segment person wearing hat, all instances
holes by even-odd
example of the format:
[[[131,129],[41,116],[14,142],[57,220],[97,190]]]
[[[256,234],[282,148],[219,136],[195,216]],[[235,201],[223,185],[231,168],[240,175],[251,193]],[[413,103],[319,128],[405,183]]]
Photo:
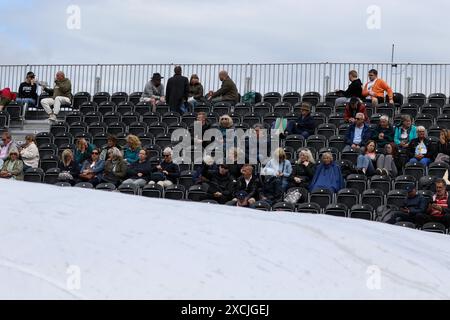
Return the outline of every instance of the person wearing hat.
[[[396,222],[401,222],[406,221],[415,223],[417,216],[425,214],[428,206],[428,201],[421,195],[417,193],[416,187],[415,183],[411,183],[406,185],[405,189],[407,192],[407,197],[404,202],[400,209],[400,212],[396,214]]]
[[[369,119],[365,105],[361,102],[361,100],[355,97],[354,97],[350,99],[349,103],[347,103],[344,112],[344,121],[351,124],[355,123],[356,114],[361,113],[365,114],[364,115],[365,121],[363,122],[369,123],[370,119]]]
[[[161,81],[164,78],[158,73],[154,73],[150,81],[146,84],[140,100],[140,102],[150,103],[152,106],[152,112],[156,112],[156,106],[161,104],[165,104],[166,100],[165,99],[165,95],[164,86]]]
[[[310,135],[314,135],[315,131],[315,124],[314,120],[311,115],[311,105],[308,103],[302,103],[300,109],[300,116],[297,120],[289,122],[287,130],[289,134],[302,135],[306,140]]]
[[[224,204],[232,199],[233,189],[234,191],[236,181],[231,177],[229,170],[229,166],[226,164],[220,164],[218,171],[212,173],[211,179],[208,184],[209,186],[207,192],[209,197],[214,200],[221,204]]]
[[[37,86],[34,73],[30,71],[27,74],[25,81],[20,84],[18,92],[18,97],[16,100],[16,102],[24,106],[24,114],[28,105],[33,107],[36,106],[37,101],[38,97],[37,92]]]
[[[24,180],[23,167],[23,161],[19,159],[19,153],[18,149],[15,147],[9,151],[9,155],[5,162],[3,164],[0,174],[0,178],[10,179],[15,180]]]

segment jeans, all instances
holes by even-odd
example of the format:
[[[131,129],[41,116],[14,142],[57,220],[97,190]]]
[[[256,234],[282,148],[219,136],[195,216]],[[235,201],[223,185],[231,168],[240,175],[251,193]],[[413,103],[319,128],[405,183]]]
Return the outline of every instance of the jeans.
[[[147,183],[148,182],[144,179],[128,179],[123,182],[125,184],[133,184],[139,187],[143,188]]]
[[[365,155],[359,155],[357,159],[357,168],[360,169],[366,169],[366,173],[370,175],[372,175],[375,171],[372,160],[369,156]]]
[[[36,104],[36,100],[35,100],[31,98],[17,98],[16,101],[18,104],[24,105],[27,104],[29,106],[35,106]]]
[[[420,160],[417,159],[417,158],[414,158],[410,159],[409,163],[416,164],[416,163],[420,163],[424,165],[424,166],[428,166],[431,162],[431,159],[427,158],[423,158]]]

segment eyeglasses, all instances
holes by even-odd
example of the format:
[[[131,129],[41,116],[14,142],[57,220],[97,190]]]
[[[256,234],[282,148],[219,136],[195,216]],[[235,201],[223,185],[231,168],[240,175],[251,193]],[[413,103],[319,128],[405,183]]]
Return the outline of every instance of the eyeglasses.
[[[94,154],[98,155],[100,153],[96,152],[92,152],[92,154]]]

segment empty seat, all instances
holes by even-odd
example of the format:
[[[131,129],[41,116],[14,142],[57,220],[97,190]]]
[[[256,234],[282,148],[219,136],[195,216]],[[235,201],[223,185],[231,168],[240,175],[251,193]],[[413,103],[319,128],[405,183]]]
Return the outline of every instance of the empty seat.
[[[107,92],[99,92],[95,94],[92,99],[97,105],[103,102],[109,102],[110,100],[110,94]]]
[[[345,188],[338,191],[336,197],[336,203],[345,205],[349,208],[350,208],[354,205],[359,203],[359,194],[358,190],[354,189]]]
[[[173,185],[168,187],[167,187],[164,193],[164,197],[165,199],[178,200],[183,200],[185,197],[185,189],[183,186],[179,185]]]
[[[58,168],[49,168],[45,173],[44,179],[44,183],[53,185],[58,182],[58,178],[60,173],[60,169]]]
[[[320,214],[321,210],[321,208],[319,204],[309,202],[311,203],[303,203],[297,204],[297,212],[304,213]]]
[[[106,115],[107,113],[111,113],[115,112],[116,108],[116,106],[114,103],[108,102],[103,102],[98,105],[97,111],[103,115]]]
[[[441,93],[433,93],[428,96],[428,103],[432,104],[436,104],[441,107],[445,105],[447,100],[447,98],[445,94]]]
[[[120,185],[117,190],[121,193],[132,195],[138,195],[139,191],[139,187],[137,185],[133,184],[124,183]]]
[[[39,146],[39,155],[41,158],[47,155],[55,155],[57,154],[58,146],[54,144],[44,144]]]
[[[306,102],[311,104],[313,106],[317,105],[320,101],[321,97],[319,93],[317,92],[307,92],[303,94],[302,98],[302,102]]]
[[[428,175],[434,177],[439,178],[443,178],[447,170],[448,171],[450,168],[450,167],[447,163],[441,162],[433,162],[435,163],[431,163],[428,168]]]
[[[97,191],[98,190],[107,191],[111,192],[116,190],[116,186],[114,184],[110,183],[101,183],[96,186]]]
[[[87,124],[83,122],[75,122],[71,124],[69,128],[69,133],[70,133],[74,136],[75,136],[80,133],[84,133],[87,132]]]
[[[227,114],[229,114],[231,110],[231,105],[228,103],[221,102],[214,104],[214,106],[212,107],[212,111],[216,113],[220,116]]]
[[[91,100],[91,96],[90,93],[86,92],[79,92],[75,94],[72,99],[72,105],[74,109],[79,109],[79,108],[83,103],[88,102]]]
[[[321,135],[311,135],[313,136],[309,136],[306,140],[306,146],[309,147],[315,148],[317,150],[326,147],[326,143],[327,139],[325,136]]]
[[[377,208],[383,205],[384,205],[384,194],[382,190],[378,189],[368,189],[363,192],[361,199],[361,203],[369,205],[374,208]]]
[[[114,92],[109,100],[117,105],[120,103],[129,101],[128,100],[128,94],[125,92]]]
[[[416,118],[415,119],[415,125],[416,127],[421,126],[425,126],[423,127],[427,128],[431,127],[434,123],[434,119],[432,115],[428,114],[417,114]]]
[[[82,182],[75,184],[74,187],[86,189],[93,189],[94,187],[91,183],[85,182]]]
[[[408,96],[408,103],[412,104],[416,104],[417,106],[421,106],[426,103],[426,96],[422,93],[413,93]]]
[[[86,102],[79,106],[79,109],[80,113],[85,114],[89,113],[90,112],[97,112],[98,104],[94,102]]]
[[[286,102],[292,105],[292,106],[296,104],[297,103],[301,102],[301,94],[297,92],[288,92],[283,95],[282,102]]]
[[[67,123],[59,121],[54,124],[53,123],[50,127],[50,133],[54,135],[55,136],[59,133],[63,133],[68,132],[68,129],[69,127]]]
[[[276,103],[273,108],[273,111],[277,116],[282,117],[283,117],[292,112],[293,112],[293,110],[291,104],[286,102],[278,102],[280,103]]]
[[[113,123],[117,123],[122,121],[122,115],[118,113],[114,112],[107,112],[107,113],[103,115],[103,122],[107,124],[108,125]]]
[[[414,229],[416,228],[416,225],[414,223],[410,222],[397,222],[395,225],[407,228]]]
[[[134,112],[135,107],[133,103],[129,102],[121,102],[117,104],[116,112],[121,114],[124,115],[127,113],[132,112]]]
[[[352,206],[349,213],[349,217],[352,218],[357,219],[370,220],[368,221],[374,220],[374,216],[373,212],[375,208],[368,204],[363,203],[362,205],[358,204]]]
[[[384,193],[383,194],[387,195],[390,190],[391,192],[391,182],[389,177],[385,176],[375,175],[376,176],[372,176],[370,180],[370,189],[377,189],[382,191]]]
[[[39,132],[41,133],[37,133],[35,137],[36,141],[36,144],[38,147],[45,144],[53,144],[54,142],[54,135],[49,132]]]
[[[332,114],[334,110],[333,105],[326,102],[324,103],[320,103],[315,106],[315,112],[322,113],[326,115],[328,117]]]
[[[446,232],[446,228],[443,224],[435,222],[431,222],[423,225],[422,230],[426,232],[430,232],[434,233],[445,234]]]
[[[321,135],[326,137],[327,139],[331,137],[336,135],[336,125],[330,123],[326,123],[324,124],[320,124],[317,128],[317,132],[316,130],[317,135]]]
[[[24,181],[29,182],[38,183],[42,183],[44,178],[44,171],[40,168],[29,168],[24,174]]]
[[[277,92],[271,92],[264,94],[263,99],[264,102],[269,103],[273,106],[277,103],[281,101],[281,94]]]
[[[406,163],[403,171],[404,175],[412,176],[417,180],[421,178],[419,177],[425,176],[426,170],[425,166],[423,164],[416,162],[418,163]]]
[[[39,167],[44,171],[42,172],[46,172],[50,169],[59,167],[58,166],[59,160],[59,157],[56,155],[45,155],[40,158],[40,162]]]
[[[407,194],[406,190],[391,190],[387,195],[387,202],[386,200],[387,205],[394,205],[400,208],[401,207],[402,207],[405,200],[407,196]]]
[[[292,149],[296,151],[305,146],[305,140],[303,136],[301,135],[288,135],[285,140],[285,147],[291,147]]]
[[[152,112],[152,105],[148,103],[140,102],[136,104],[135,105],[134,112],[138,114],[143,115],[149,112]]]
[[[429,103],[424,105],[421,107],[421,114],[427,114],[432,116],[432,118],[437,118],[441,112],[440,111],[440,106],[436,104],[433,104]]]
[[[291,203],[287,202],[277,202],[279,203],[275,203],[272,207],[272,211],[293,212],[295,212],[295,205]]]
[[[89,112],[84,115],[82,122],[84,122],[89,125],[93,123],[96,123],[103,122],[103,116],[101,113],[93,111],[94,112]]]
[[[63,133],[59,133],[55,135],[54,139],[54,143],[59,149],[61,145],[68,144],[72,144],[74,141],[73,135],[71,133],[67,132]]]
[[[446,114],[441,114],[443,115],[439,115],[436,120],[436,123],[439,127],[447,129],[450,129],[450,115]]]
[[[333,194],[330,190],[326,189],[316,189],[318,190],[313,190],[310,195],[310,202],[312,202],[317,203],[323,210],[327,206],[332,203],[333,199]]]
[[[257,201],[256,203],[255,201],[254,207],[256,210],[265,211],[271,211],[271,205],[265,201]]]
[[[124,134],[126,130],[126,125],[122,123],[116,122],[114,123],[110,123],[108,126],[107,130],[107,134],[114,135]]]
[[[105,123],[99,122],[89,124],[87,131],[89,133],[94,137],[100,134],[105,134],[107,130],[107,126]]]
[[[361,195],[367,188],[367,176],[359,174],[351,174],[347,176],[346,184],[346,188],[351,188],[356,189]]]
[[[151,185],[146,185],[142,190],[142,196],[152,198],[163,198],[163,194],[164,190],[163,187],[157,184],[149,184]]]
[[[326,206],[324,213],[324,214],[339,217],[347,217],[348,213],[348,208],[345,204],[339,203],[334,203],[336,204],[331,204]]]
[[[128,128],[128,133],[134,135],[138,136],[138,135],[147,133],[147,124],[143,122],[134,122],[130,124]]]
[[[343,150],[343,149],[346,145],[345,140],[345,136],[339,135],[332,136],[328,138],[328,146],[334,148],[335,148],[338,150]]]

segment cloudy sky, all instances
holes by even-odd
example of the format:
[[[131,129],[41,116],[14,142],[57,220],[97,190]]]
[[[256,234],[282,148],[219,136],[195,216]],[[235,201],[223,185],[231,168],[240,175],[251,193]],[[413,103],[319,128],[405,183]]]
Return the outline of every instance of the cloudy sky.
[[[391,44],[396,43],[396,62],[450,62],[449,19],[450,3],[442,0],[414,1],[398,0],[343,0],[339,1],[269,0],[107,0],[100,1],[76,0],[69,1],[29,0],[12,1],[0,0],[0,9],[2,16],[0,35],[1,64],[94,63],[259,63],[282,62],[389,62],[391,58]],[[368,8],[374,5],[380,8],[380,21],[376,20],[377,15],[368,13]],[[80,10],[80,20],[76,19],[76,13],[67,11],[72,4]],[[379,24],[380,28],[368,29],[368,23],[373,27]]]

